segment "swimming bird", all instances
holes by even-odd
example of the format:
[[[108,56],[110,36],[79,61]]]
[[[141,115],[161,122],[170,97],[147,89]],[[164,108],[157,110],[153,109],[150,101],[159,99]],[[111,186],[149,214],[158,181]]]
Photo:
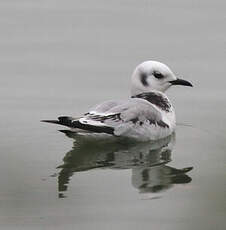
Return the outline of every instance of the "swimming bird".
[[[176,127],[176,121],[175,112],[173,106],[164,92],[173,85],[193,86],[190,82],[178,78],[167,65],[157,61],[145,61],[137,66],[134,71],[131,78],[131,96],[129,99],[116,101],[114,100],[106,101],[91,108],[88,112],[81,116],[76,118],[68,116],[62,116],[58,117],[58,120],[43,120],[43,122],[53,123],[70,127],[73,131],[80,132],[84,131],[90,133],[102,133],[119,137],[126,137],[133,138],[140,141],[156,140],[167,137],[173,133]]]

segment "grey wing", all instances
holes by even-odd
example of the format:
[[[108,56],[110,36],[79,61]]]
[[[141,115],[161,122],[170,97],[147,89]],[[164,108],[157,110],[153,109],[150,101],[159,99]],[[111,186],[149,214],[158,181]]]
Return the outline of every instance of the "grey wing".
[[[124,102],[125,101],[121,101],[109,100],[110,101],[106,101],[91,108],[88,113],[85,114],[100,114],[105,113],[110,110],[118,106],[123,104]]]
[[[161,113],[150,103],[142,99],[134,98],[127,101],[127,102],[123,104],[113,108],[109,110],[109,113],[120,113],[120,115],[122,119],[124,122],[131,121],[135,119],[147,119],[160,120],[161,118]]]
[[[108,100],[108,101],[103,102],[94,106],[87,112],[84,115],[76,117],[72,117],[72,121],[77,121],[81,118],[89,118],[96,115],[99,116],[105,116],[109,110],[122,104],[123,104],[123,101]]]
[[[102,105],[98,108],[96,106],[96,110],[92,110],[83,117],[79,119],[79,123],[100,126],[106,126],[114,128],[127,123],[134,124],[140,122],[144,122],[148,121],[150,124],[154,124],[158,123],[159,125],[167,127],[167,125],[162,120],[162,116],[160,112],[150,103],[142,99],[136,98],[131,98],[131,99],[114,104],[114,106],[110,106],[111,103]]]
[[[154,140],[168,136],[172,131],[167,123],[163,119],[161,112],[153,105],[149,102],[143,99],[139,98],[132,98],[128,100],[123,102],[106,102],[102,104],[95,107],[95,109],[87,113],[83,116],[79,118],[75,118],[66,116],[62,116],[57,119],[59,120],[43,120],[46,122],[58,124],[70,127],[74,129],[89,131],[97,133],[103,133],[112,134],[118,136],[125,136],[129,137],[142,138],[142,140]]]
[[[120,112],[120,118],[121,118],[123,122],[128,122],[132,121],[133,123],[137,123],[148,122],[151,124],[156,124],[156,123],[160,126],[164,127],[168,127],[168,126],[163,120],[163,118],[161,112],[155,108],[152,104],[145,100],[138,98],[132,98],[125,104],[111,109],[109,112],[113,112],[116,113]]]

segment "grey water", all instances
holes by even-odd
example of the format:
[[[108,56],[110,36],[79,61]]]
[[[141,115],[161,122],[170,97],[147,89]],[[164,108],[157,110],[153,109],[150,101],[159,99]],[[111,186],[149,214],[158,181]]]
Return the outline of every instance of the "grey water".
[[[0,128],[0,229],[153,229],[202,229],[209,230],[226,228],[226,185],[225,181],[226,171],[226,67],[226,29],[225,1],[182,1],[176,0],[170,1],[140,0],[110,1],[96,0],[92,1],[24,0],[1,0],[0,5]],[[148,59],[160,61],[167,64],[179,76],[193,83],[194,88],[172,87],[167,93],[175,108],[177,117],[177,129],[174,135],[155,143],[132,143],[125,140],[106,139],[100,140],[82,138],[57,131],[63,128],[39,122],[43,119],[54,119],[59,115],[79,115],[87,111],[91,106],[104,100],[127,98],[130,93],[130,75],[137,64]]]

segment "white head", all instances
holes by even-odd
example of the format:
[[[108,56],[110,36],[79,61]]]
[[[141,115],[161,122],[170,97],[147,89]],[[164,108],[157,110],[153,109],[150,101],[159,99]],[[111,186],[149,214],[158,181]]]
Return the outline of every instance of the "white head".
[[[146,61],[137,66],[132,75],[132,85],[131,92],[132,96],[135,95],[145,92],[153,91],[154,90],[164,92],[172,85],[179,85],[192,86],[192,84],[187,81],[177,78],[174,74],[170,69],[169,67],[162,63],[155,61]]]

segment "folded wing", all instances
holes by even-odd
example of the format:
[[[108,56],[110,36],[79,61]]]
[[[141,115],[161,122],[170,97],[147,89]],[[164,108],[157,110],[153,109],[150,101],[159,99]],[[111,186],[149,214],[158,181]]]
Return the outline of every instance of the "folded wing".
[[[90,130],[91,127],[99,127],[99,129],[104,128],[112,131],[106,133],[111,133],[117,135],[121,135],[122,133],[132,129],[136,129],[144,125],[149,125],[158,126],[162,128],[170,127],[162,120],[162,114],[149,102],[139,98],[132,98],[126,101],[122,101],[119,103],[113,105],[115,106],[109,106],[108,109],[103,109],[106,105],[101,108],[99,107],[95,108],[89,112],[79,119],[74,121],[74,125],[78,128],[78,124],[82,124],[82,129]]]

